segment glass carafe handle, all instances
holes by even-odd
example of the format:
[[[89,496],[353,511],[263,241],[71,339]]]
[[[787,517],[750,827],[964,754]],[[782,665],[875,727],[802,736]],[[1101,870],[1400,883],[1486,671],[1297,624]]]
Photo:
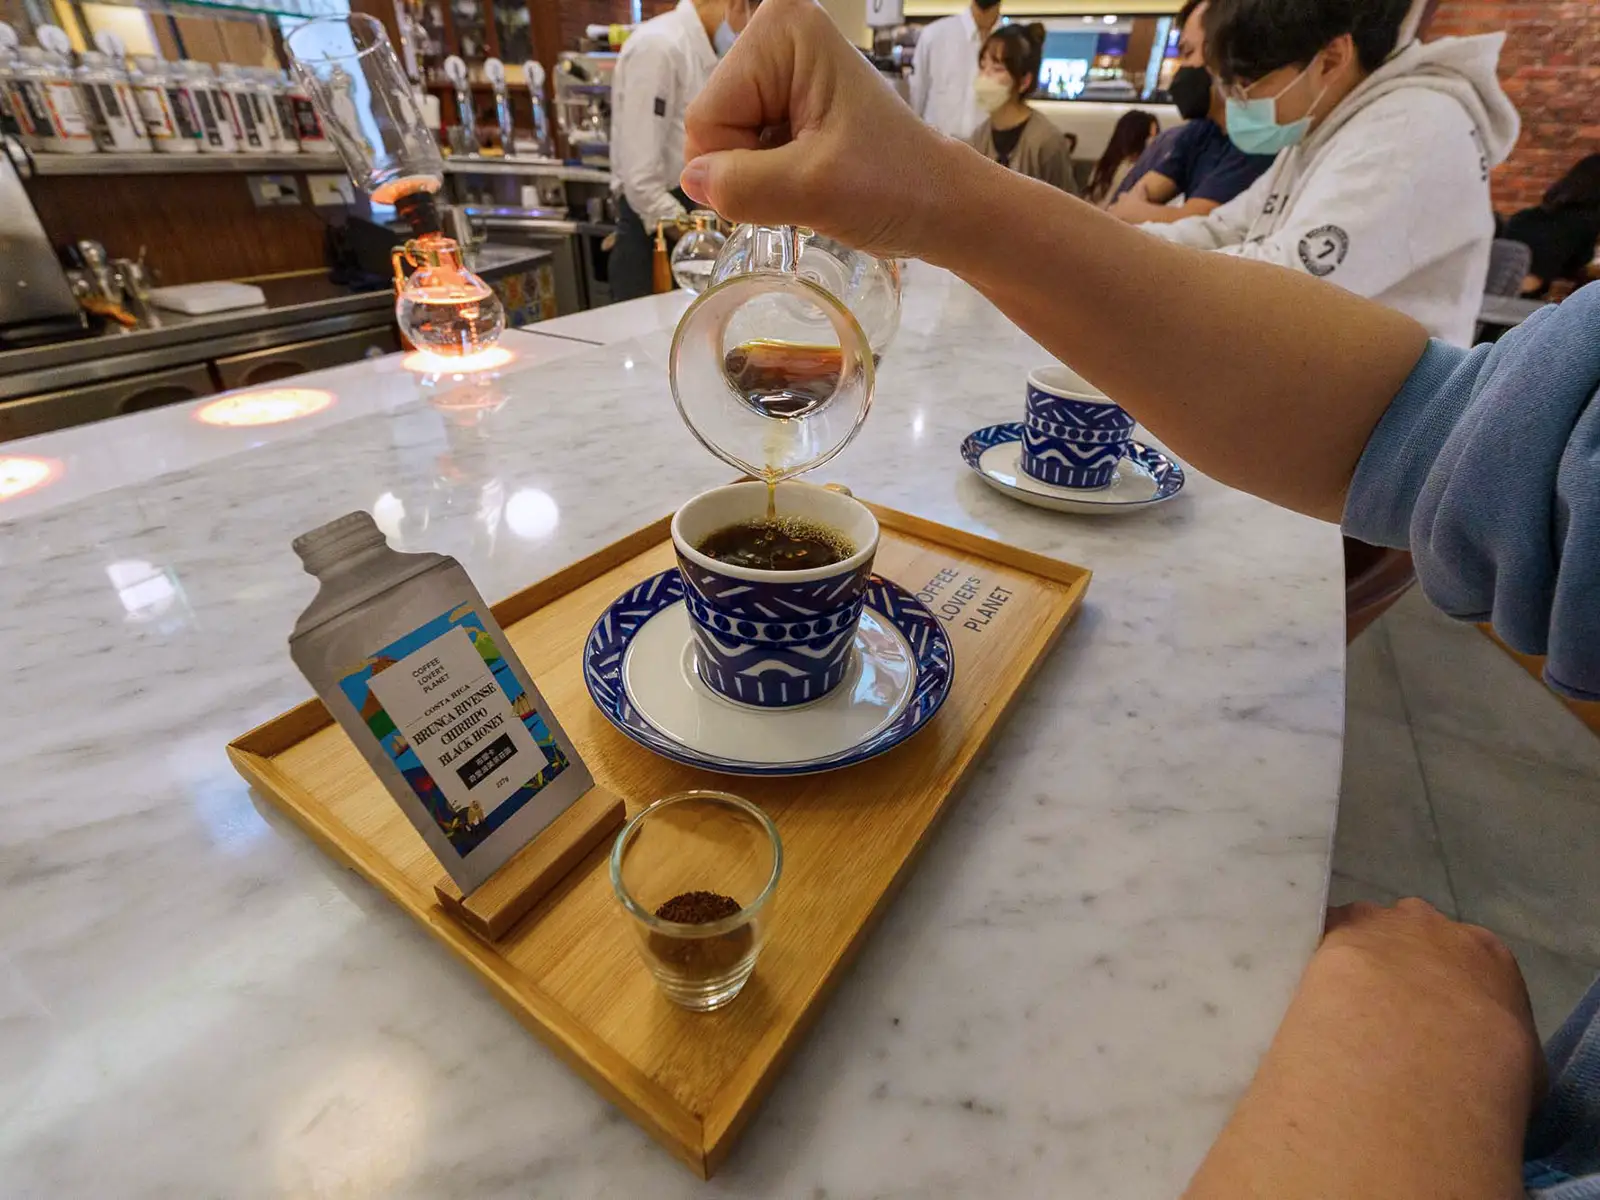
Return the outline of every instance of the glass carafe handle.
[[[752,270],[763,272],[779,272],[791,275],[797,274],[802,244],[807,231],[795,226],[753,226],[750,262]]]

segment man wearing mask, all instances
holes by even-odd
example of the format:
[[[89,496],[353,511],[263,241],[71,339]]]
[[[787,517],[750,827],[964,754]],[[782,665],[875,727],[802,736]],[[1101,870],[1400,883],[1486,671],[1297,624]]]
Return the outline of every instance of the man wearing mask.
[[[1000,0],[974,0],[966,10],[934,21],[924,28],[915,46],[909,98],[915,112],[931,125],[949,135],[964,140],[970,138],[987,117],[979,106],[974,93],[981,47],[1000,20]]]
[[[1241,195],[1206,216],[1144,227],[1153,234],[1194,247],[1276,263],[1332,282],[1408,314],[1439,339],[1464,345],[1472,340],[1494,231],[1488,181],[1490,168],[1504,160],[1518,136],[1519,120],[1495,75],[1503,34],[1419,42],[1414,39],[1424,0],[1211,0],[1204,20],[1208,61],[1226,99],[1228,135],[1242,150],[1277,154],[1273,167]]]
[[[747,23],[759,0],[680,0],[676,8],[639,25],[623,45],[613,75],[610,153],[618,212],[616,239],[609,257],[608,273],[614,300],[627,300],[651,294],[653,233],[658,223],[685,217],[689,201],[676,184],[683,168],[684,114],[717,63],[719,43],[724,50]]]
[[[1169,222],[1206,214],[1240,194],[1270,167],[1273,156],[1244,153],[1230,141],[1225,131],[1225,106],[1205,65],[1204,22],[1209,0],[1188,0],[1175,21],[1180,31],[1176,71],[1167,89],[1186,124],[1160,134],[1139,158],[1108,206],[1108,212],[1130,223]],[[1182,203],[1168,203],[1181,195]]]

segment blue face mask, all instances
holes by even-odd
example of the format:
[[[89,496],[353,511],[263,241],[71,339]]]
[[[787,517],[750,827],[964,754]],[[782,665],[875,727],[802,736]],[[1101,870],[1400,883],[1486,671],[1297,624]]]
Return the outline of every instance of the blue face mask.
[[[1245,153],[1255,155],[1275,154],[1301,141],[1311,127],[1312,119],[1309,114],[1293,122],[1280,124],[1276,117],[1276,101],[1309,72],[1309,65],[1274,96],[1250,99],[1225,97],[1227,133],[1236,147]],[[1325,93],[1319,93],[1311,108],[1313,112]]]
[[[713,39],[714,51],[719,58],[725,55],[734,43],[736,36],[728,22],[724,20],[717,29]]]

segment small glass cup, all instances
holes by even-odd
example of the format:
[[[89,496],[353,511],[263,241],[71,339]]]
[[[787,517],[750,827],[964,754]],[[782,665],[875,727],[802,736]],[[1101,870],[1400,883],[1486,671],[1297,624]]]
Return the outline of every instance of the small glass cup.
[[[773,822],[752,802],[722,791],[693,790],[663,797],[634,816],[618,834],[610,859],[611,884],[639,940],[640,953],[662,992],[674,1003],[691,1010],[710,1012],[734,1000],[749,979],[763,944],[782,867],[781,841]],[[731,902],[739,906],[717,919],[695,924],[657,916],[658,909],[715,911]]]

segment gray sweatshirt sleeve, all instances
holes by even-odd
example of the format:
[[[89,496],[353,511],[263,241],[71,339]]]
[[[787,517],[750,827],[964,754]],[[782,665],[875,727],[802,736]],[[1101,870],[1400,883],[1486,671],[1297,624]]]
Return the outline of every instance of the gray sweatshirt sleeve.
[[[1581,290],[1559,307],[1545,309],[1493,345],[1464,350],[1433,341],[1377,425],[1353,476],[1342,525],[1347,533],[1366,542],[1412,549],[1422,589],[1433,604],[1457,619],[1491,622],[1501,638],[1521,653],[1548,655],[1545,676],[1552,688],[1579,699],[1600,700],[1600,358],[1600,283]]]

